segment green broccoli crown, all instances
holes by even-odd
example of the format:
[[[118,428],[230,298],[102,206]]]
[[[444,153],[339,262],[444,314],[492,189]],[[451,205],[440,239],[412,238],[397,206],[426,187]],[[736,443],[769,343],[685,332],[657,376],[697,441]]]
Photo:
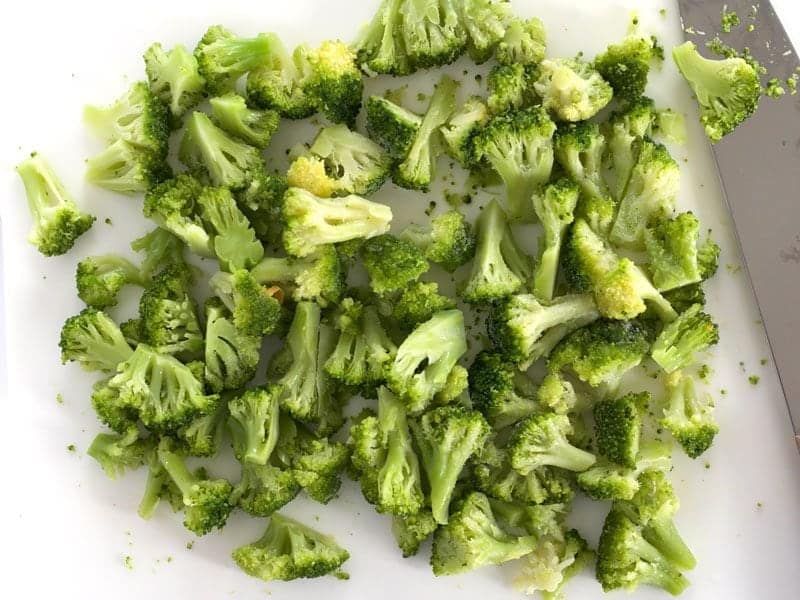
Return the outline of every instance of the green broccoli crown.
[[[422,123],[422,117],[380,96],[370,96],[366,104],[367,130],[371,138],[379,142],[393,157],[402,157],[406,156],[413,143]]]
[[[61,351],[61,362],[78,361],[86,370],[116,371],[117,365],[129,359],[133,351],[126,341],[118,325],[104,313],[93,308],[86,308],[77,315],[68,318],[62,327],[59,344]]]
[[[402,232],[400,237],[416,245],[424,254],[427,259],[442,266],[445,270],[451,273],[460,266],[468,262],[474,256],[476,241],[470,225],[461,213],[454,209],[432,218],[429,228],[415,225],[411,225]]]
[[[117,305],[119,291],[128,283],[142,285],[144,281],[138,268],[129,261],[116,255],[106,255],[89,257],[79,262],[76,271],[76,283],[79,298],[89,306],[99,309]]]
[[[577,479],[580,489],[586,493],[590,498],[597,500],[630,500],[639,489],[638,477],[642,473],[649,470],[667,471],[672,468],[670,448],[661,442],[645,442],[640,444],[635,468],[630,468],[604,461],[600,461],[586,471],[578,474]]]
[[[644,323],[638,320],[624,321],[601,319],[577,330],[565,337],[551,353],[548,359],[548,368],[553,371],[567,369],[576,375],[581,380],[596,388],[603,386],[612,391],[618,386],[624,374],[641,363],[650,349],[652,338],[651,329]]]
[[[667,404],[664,410],[664,416],[660,422],[673,436],[679,443],[688,456],[695,459],[710,448],[719,429],[713,415],[714,404],[709,394],[698,395],[691,377],[676,371],[668,376],[666,388],[667,392]]]
[[[690,584],[674,564],[644,538],[639,527],[619,510],[613,508],[606,518],[600,538],[597,555],[596,576],[605,591],[622,588],[632,592],[640,583],[661,588],[673,595],[678,595]]]
[[[596,440],[599,453],[612,462],[632,469],[636,467],[642,426],[642,413],[650,401],[650,394],[646,392],[640,393],[630,393],[615,399],[605,400],[595,405],[593,412],[595,423]]]
[[[560,340],[574,330],[593,321],[599,317],[598,310],[590,295],[567,295],[556,298],[549,304],[543,305],[531,294],[517,294],[494,307],[487,324],[487,331],[493,344],[512,361],[522,366],[529,365],[542,356],[547,356]]]
[[[719,263],[720,248],[709,236],[698,248],[697,255],[698,269],[703,280],[708,279],[714,275],[718,269]]]
[[[638,149],[638,159],[632,171],[620,203],[618,213],[610,232],[610,241],[617,245],[634,249],[644,249],[644,238],[647,224],[667,216],[673,212],[680,181],[680,172],[678,164],[670,155],[665,147],[650,140],[645,139],[634,143]]]
[[[411,422],[417,444],[420,449],[420,457],[429,482],[431,509],[435,520],[439,523],[447,523],[450,503],[457,479],[470,457],[481,450],[491,430],[481,413],[458,406],[451,405],[433,409],[426,413],[417,421]]]
[[[553,163],[553,151],[552,138],[556,128],[542,107],[534,106],[518,111],[501,114],[493,117],[475,138],[475,149],[477,158],[486,160],[502,179],[506,187],[507,209],[512,220],[531,220],[533,215],[531,199],[535,191],[549,179]]]
[[[689,309],[692,305],[697,304],[704,306],[706,302],[706,296],[701,283],[697,283],[670,290],[663,293],[664,298],[668,301],[679,314]]]
[[[170,51],[165,51],[159,43],[153,43],[145,52],[143,56],[150,89],[152,93],[168,106],[173,118],[179,118],[201,101],[205,90],[205,80],[200,76],[197,59],[181,44],[176,45]]]
[[[636,101],[644,94],[650,66],[650,62],[653,57],[653,44],[651,40],[645,37],[637,35],[630,35],[617,44],[609,45],[605,52],[594,59],[594,67],[600,74],[613,88],[614,96],[628,102]]]
[[[181,443],[179,447],[191,456],[211,457],[216,455],[223,433],[226,418],[228,414],[226,402],[219,402],[217,409],[210,413],[197,417],[182,427],[177,432],[177,438]]]
[[[474,148],[474,139],[481,127],[485,125],[489,117],[488,109],[484,100],[478,96],[471,96],[460,108],[453,112],[447,122],[439,128],[449,155],[455,159],[465,168],[469,168],[477,164]]]
[[[240,462],[251,462],[261,465],[266,464],[278,440],[279,430],[279,404],[280,388],[273,383],[248,390],[229,401],[228,408],[230,415],[228,423],[234,445],[235,454]]]
[[[332,245],[320,246],[315,254],[302,258],[283,257],[266,257],[251,270],[252,277],[260,284],[274,283],[281,284],[289,289],[292,297],[295,301],[312,300],[324,307],[331,303],[338,303],[345,291],[345,270],[338,252]]]
[[[207,386],[216,393],[226,390],[240,389],[254,376],[260,359],[261,335],[249,335],[241,331],[234,325],[231,314],[218,299],[211,299],[206,306],[205,354],[204,353],[205,371],[204,379]]]
[[[197,61],[199,73],[205,80],[209,93],[216,95],[230,91],[241,76],[268,62],[272,54],[271,39],[265,33],[252,38],[238,38],[230,31],[218,24],[208,28],[193,52]]]
[[[454,309],[436,312],[430,319],[417,326],[398,348],[395,358],[388,366],[386,377],[388,387],[406,401],[409,411],[415,413],[425,409],[436,393],[444,389],[448,382],[448,377],[459,359],[467,350],[463,313],[459,310]]]
[[[233,488],[230,501],[234,504],[252,516],[266,517],[271,515],[296,497],[300,490],[300,486],[291,472],[269,464],[263,465],[250,462],[242,462],[240,482]]]
[[[383,0],[369,24],[362,29],[352,47],[357,54],[357,61],[369,75],[381,73],[396,75],[408,75],[414,70],[406,52],[404,38],[395,30],[400,26],[401,16],[399,10],[403,0]]]
[[[536,399],[540,405],[553,412],[560,414],[567,414],[574,411],[579,405],[580,399],[571,382],[566,379],[559,373],[549,371],[542,380],[536,392]]]
[[[165,155],[147,148],[137,146],[123,139],[119,139],[112,143],[104,150],[86,161],[87,166],[86,177],[88,181],[100,187],[113,191],[125,194],[137,194],[145,192],[150,188],[172,176],[172,169],[166,161]]]
[[[406,1],[401,2],[398,9],[399,15],[398,23],[394,31],[402,40],[406,55],[413,69],[434,67],[450,63],[463,53],[466,46],[467,37],[456,11],[456,3],[452,0],[444,0],[436,5]]]
[[[535,397],[535,387],[532,381],[501,354],[484,350],[478,354],[469,369],[469,382],[470,398],[474,407],[482,413],[495,429],[499,430],[511,425],[539,410]]]
[[[429,510],[422,510],[413,515],[401,516],[393,516],[392,521],[392,532],[402,552],[404,558],[408,558],[417,554],[423,541],[433,534],[438,526]]]
[[[257,174],[246,190],[237,193],[236,198],[238,203],[250,222],[260,240],[273,245],[280,245],[282,232],[281,209],[284,195],[288,187],[286,179],[283,175],[270,174],[260,169]]]
[[[531,275],[531,260],[519,247],[510,228],[504,211],[496,200],[491,200],[484,208],[476,221],[476,241],[475,256],[469,277],[461,293],[465,301],[472,303],[488,303],[510,295],[520,290]]]
[[[498,564],[519,558],[533,551],[538,544],[536,536],[514,536],[502,530],[495,518],[488,497],[478,492],[472,492],[467,496],[446,525],[437,529],[434,536],[431,564],[435,575],[449,575],[469,571],[490,564]]]
[[[536,92],[542,100],[542,106],[559,120],[575,122],[589,119],[605,107],[612,98],[613,92],[611,87],[591,64],[575,59],[544,59],[538,66],[538,78],[533,85]]]
[[[278,327],[282,317],[281,303],[275,294],[279,294],[279,289],[265,287],[259,284],[247,270],[237,270],[233,274],[220,272],[212,276],[209,283],[214,292],[231,312],[233,316],[233,322],[237,329],[245,334],[253,336],[269,335]]]
[[[556,160],[580,187],[582,193],[585,197],[597,199],[609,199],[609,193],[604,182],[602,159],[606,146],[604,137],[597,123],[589,122],[561,124],[557,130],[554,140],[554,151]]]
[[[496,57],[499,63],[503,65],[517,64],[532,65],[537,65],[544,59],[546,46],[546,34],[543,22],[536,17],[528,19],[511,18],[507,26],[503,38],[499,43],[496,50]]]
[[[694,43],[687,42],[672,49],[672,55],[677,67],[692,89],[700,107],[700,118],[708,138],[713,142],[718,142],[723,136],[728,134],[756,111],[761,95],[761,87],[757,71],[741,57],[731,57],[720,60],[706,59],[699,54]]]
[[[630,103],[625,111],[616,111],[612,113],[603,128],[606,144],[605,164],[608,168],[609,184],[613,197],[618,200],[622,198],[632,170],[636,162],[639,145],[633,143],[643,138],[650,133],[654,122],[656,113],[653,101],[647,97],[642,97],[636,101]]]
[[[563,598],[563,589],[568,581],[587,567],[594,559],[595,553],[588,548],[588,544],[575,529],[564,532],[561,539],[547,539],[542,541],[535,551],[522,558],[523,565],[514,582],[517,587],[529,595],[540,590],[543,600],[558,600]]]
[[[656,363],[669,373],[687,366],[693,362],[696,353],[701,352],[718,343],[719,339],[718,326],[707,313],[702,312],[702,305],[695,304],[682,313],[672,322],[666,325],[653,344],[651,355]]]
[[[119,390],[108,385],[112,377],[94,383],[91,399],[92,406],[99,420],[108,426],[117,433],[124,434],[136,425],[138,417],[135,409],[121,402]]]
[[[295,439],[295,449],[283,451],[287,455],[291,454],[291,462],[292,474],[309,497],[318,502],[326,504],[337,495],[341,485],[341,473],[347,465],[350,458],[350,450],[344,443],[334,442],[327,438],[317,438],[301,427],[297,427],[298,434]]]
[[[509,455],[512,467],[524,475],[539,467],[549,465],[577,472],[584,471],[596,462],[595,456],[570,444],[566,437],[572,432],[572,425],[566,416],[553,413],[543,413],[529,416],[519,424],[509,444]]]
[[[409,241],[389,234],[384,234],[367,240],[361,250],[362,259],[370,279],[370,287],[375,293],[380,295],[402,289],[415,280],[429,269],[429,265],[422,251],[415,245]]]
[[[33,224],[28,236],[28,241],[37,247],[44,256],[55,256],[64,254],[71,249],[77,239],[92,226],[96,217],[81,212],[50,165],[38,154],[34,154],[17,166],[16,170],[22,180]]]
[[[698,260],[699,220],[690,212],[682,213],[671,219],[662,219],[646,229],[644,235],[644,241],[649,261],[649,270],[652,275],[652,280],[657,289],[661,291],[670,290],[701,281],[702,275]]]
[[[392,305],[392,315],[402,327],[410,330],[420,323],[427,321],[437,312],[455,308],[455,301],[446,296],[439,294],[438,283],[432,282],[428,283],[417,281],[404,287],[399,298]]]
[[[289,188],[284,197],[282,212],[284,224],[283,241],[286,251],[293,256],[303,257],[313,253],[320,246],[362,238],[368,239],[386,233],[393,216],[390,207],[353,195],[337,198],[322,198],[299,188]]]
[[[386,460],[387,452],[377,415],[370,409],[364,409],[354,419],[349,431],[348,446],[351,450],[349,469],[353,478],[359,481],[364,498],[370,503],[376,506],[379,502],[379,493],[378,474],[381,467]]]
[[[520,62],[515,64],[499,65],[493,67],[488,76],[487,83],[489,94],[486,102],[490,113],[495,115],[514,110],[518,110],[533,104],[535,96],[532,87],[532,81],[533,71]]]
[[[276,111],[254,109],[248,108],[245,99],[240,95],[233,93],[229,93],[222,96],[211,98],[210,103],[212,118],[216,124],[228,133],[258,148],[266,148],[278,127],[280,120],[280,115]]]
[[[214,235],[212,243],[215,254],[220,262],[221,267],[229,272],[252,267],[263,257],[264,249],[262,245],[256,238],[256,234],[246,217],[239,208],[231,192],[225,188],[204,188],[197,200],[202,218]]]
[[[360,109],[363,90],[363,82],[361,73],[356,63],[356,54],[343,43],[338,41],[324,41],[317,49],[310,52],[308,58],[311,68],[310,76],[304,85],[304,92],[314,99],[319,109],[327,118],[336,123],[343,123],[352,126]]]
[[[115,480],[129,470],[136,469],[146,463],[148,454],[152,449],[150,439],[141,439],[139,429],[135,426],[131,426],[123,434],[111,434],[101,433],[96,436],[87,450],[87,454],[96,460],[109,478]]]
[[[337,570],[349,557],[349,553],[338,545],[332,537],[325,535],[290,518],[274,513],[270,518],[269,524],[263,536],[255,542],[235,549],[232,554],[233,559],[244,572],[265,581],[282,580],[287,581],[299,578],[313,578],[322,576]]]
[[[504,38],[506,28],[510,15],[510,7],[509,3],[490,0],[467,0],[463,2],[455,2],[455,8],[458,12],[460,23],[464,29],[467,37],[467,51],[469,55],[477,64],[481,64],[491,57],[500,41]]]

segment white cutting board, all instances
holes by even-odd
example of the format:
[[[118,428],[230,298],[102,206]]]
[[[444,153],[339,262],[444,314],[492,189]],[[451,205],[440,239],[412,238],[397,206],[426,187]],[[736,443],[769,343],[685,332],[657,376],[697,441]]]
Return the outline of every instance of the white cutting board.
[[[195,537],[180,526],[180,518],[163,506],[150,523],[135,515],[145,471],[111,482],[84,452],[99,427],[88,404],[92,376],[73,365],[61,367],[56,339],[63,320],[81,309],[71,278],[78,258],[111,250],[132,256],[126,244],[149,227],[140,216],[140,200],[112,195],[83,183],[83,160],[101,147],[82,130],[81,105],[108,102],[144,73],[139,55],[151,41],[192,45],[210,23],[223,23],[242,34],[277,30],[289,44],[332,37],[351,38],[377,1],[260,2],[194,0],[190,3],[144,0],[120,7],[108,2],[23,2],[3,7],[4,32],[0,39],[4,84],[0,101],[0,186],[6,307],[6,337],[7,389],[2,394],[0,441],[3,480],[0,516],[0,598],[177,598],[210,599],[273,596],[277,598],[456,598],[460,600],[515,597],[509,582],[515,567],[489,568],[462,576],[434,579],[427,565],[426,546],[418,557],[402,560],[389,531],[389,519],[375,514],[352,483],[346,482],[340,498],[325,507],[298,498],[284,511],[334,535],[351,553],[348,582],[331,579],[266,584],[241,574],[229,558],[231,548],[259,537],[266,522],[235,513],[224,532],[198,539],[190,551],[186,546]],[[722,342],[708,361],[716,372],[708,388],[717,400],[721,433],[712,451],[695,462],[678,455],[672,477],[683,504],[676,522],[699,560],[684,598],[787,600],[800,597],[796,584],[800,558],[800,466],[773,366],[759,364],[769,353],[720,192],[709,149],[696,122],[696,109],[669,59],[661,73],[653,76],[649,96],[688,114],[689,145],[671,149],[683,168],[680,208],[695,210],[723,248],[720,272],[709,285],[709,304],[720,323]],[[541,16],[547,25],[549,54],[569,56],[582,49],[589,57],[626,33],[629,9],[638,4],[643,31],[657,34],[667,49],[681,40],[678,17],[673,2],[570,2],[517,0],[517,13]],[[99,216],[96,225],[67,256],[45,259],[25,241],[29,223],[22,187],[11,169],[31,150],[41,151],[53,164],[83,208]],[[400,226],[434,199],[444,206],[440,195],[424,197],[386,187],[378,197],[393,203]],[[595,544],[606,506],[581,502],[574,522]],[[600,588],[588,571],[569,586],[569,598],[601,598]],[[783,14],[800,44],[800,11],[783,0]],[[284,131],[275,143],[279,150],[309,137],[308,129],[291,139]],[[415,79],[429,93],[434,79],[423,73]],[[636,596],[644,599],[663,597],[662,593],[642,588]],[[129,301],[114,314],[119,317],[134,308]],[[398,83],[382,80],[373,89],[379,91]],[[762,378],[756,387],[746,381],[751,373]],[[124,566],[125,556],[131,556],[132,570]]]

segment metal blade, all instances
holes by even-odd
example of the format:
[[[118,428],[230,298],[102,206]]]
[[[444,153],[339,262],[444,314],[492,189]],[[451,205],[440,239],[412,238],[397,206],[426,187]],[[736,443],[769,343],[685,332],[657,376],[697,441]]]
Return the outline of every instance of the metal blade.
[[[734,220],[736,231],[779,375],[799,449],[800,445],[800,95],[787,94],[778,99],[763,98],[755,115],[713,147],[725,196]],[[753,2],[728,1],[728,9],[737,12],[743,24],[722,36],[725,43],[737,49],[748,47],[755,58],[768,69],[770,75],[784,79],[793,73],[798,64],[798,58],[784,29],[768,1],[761,0],[754,15]],[[694,39],[699,49],[720,30],[721,3],[704,0],[679,0],[680,12],[688,38],[693,38],[692,31],[707,34]],[[755,26],[752,32],[747,31],[750,22]]]

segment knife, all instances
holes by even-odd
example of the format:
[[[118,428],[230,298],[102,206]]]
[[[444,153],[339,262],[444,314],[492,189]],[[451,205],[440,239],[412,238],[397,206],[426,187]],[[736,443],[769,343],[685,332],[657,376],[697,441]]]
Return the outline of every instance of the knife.
[[[733,132],[712,146],[724,195],[732,215],[738,239],[781,383],[797,446],[800,452],[800,93],[792,96],[788,93],[778,99],[762,98],[757,112]],[[728,2],[728,10],[737,12],[743,23],[722,36],[724,43],[741,50],[747,46],[755,58],[768,68],[770,77],[788,78],[798,65],[798,57],[770,2],[765,0],[756,3],[733,0]],[[705,0],[678,0],[683,28],[701,50],[720,28],[722,4]],[[747,29],[751,23],[755,26],[752,32]]]

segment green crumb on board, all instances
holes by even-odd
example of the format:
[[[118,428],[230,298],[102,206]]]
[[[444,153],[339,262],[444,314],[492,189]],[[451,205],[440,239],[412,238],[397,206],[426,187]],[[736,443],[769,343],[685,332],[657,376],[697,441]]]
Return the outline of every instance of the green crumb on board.
[[[729,263],[725,265],[727,270],[731,275],[735,275],[738,274],[741,270],[742,269],[741,265],[730,263]]]
[[[416,97],[419,102],[423,102],[427,99],[427,95],[425,93],[419,92]]]
[[[460,206],[471,203],[472,197],[468,194],[461,194],[445,190],[444,195],[446,203],[454,209],[458,209]]]
[[[726,389],[721,389],[720,392],[721,395],[727,395],[727,393],[728,393]]]
[[[664,8],[663,8],[659,10],[659,14],[663,17],[665,17],[667,13],[667,10]]]
[[[110,217],[106,217],[103,222],[107,225],[112,226],[113,224],[112,220]]]
[[[757,501],[756,503],[756,507],[759,509],[763,508],[763,503],[761,501]]]
[[[767,83],[767,85],[764,91],[764,94],[772,98],[777,98],[784,95],[786,91],[782,84],[781,80],[777,78],[771,78]]]
[[[437,204],[436,201],[430,201],[428,206],[426,210],[424,211],[427,216],[429,216],[433,213],[436,208]]]
[[[753,32],[755,29],[755,25],[753,24],[749,24],[747,28],[748,33],[749,32]]]
[[[738,365],[739,365],[740,370],[743,372],[746,370],[744,361],[739,361]]]
[[[192,550],[194,545],[194,541],[190,541],[186,543],[186,549],[188,550]]]
[[[707,382],[709,378],[713,375],[713,370],[708,364],[704,364],[699,367],[698,372],[698,377],[702,380]]]
[[[665,59],[665,51],[663,46],[655,35],[650,36],[652,48],[651,53],[652,58],[662,63]]]
[[[759,360],[761,366],[767,365],[769,361],[768,360],[767,358],[763,358]]]
[[[166,561],[166,562],[170,563],[173,562],[173,557],[171,556],[167,556]]]
[[[711,466],[710,462],[706,462],[704,466],[705,469],[710,469],[711,467]]]
[[[751,385],[756,385],[760,382],[760,377],[756,375],[752,375],[748,377],[748,380]]]
[[[123,562],[124,566],[128,569],[131,570],[134,568],[134,564],[132,556],[128,555],[126,555]]]
[[[384,93],[384,97],[392,102],[396,104],[402,105],[404,102],[404,98],[408,87],[407,83],[395,89],[387,89]]]
[[[64,399],[62,394],[61,393],[57,393],[56,396],[56,402],[59,404],[64,404]]]
[[[337,571],[333,574],[337,579],[342,580],[349,580],[350,578],[350,574],[342,571]]]
[[[726,33],[730,33],[733,28],[739,26],[741,22],[740,18],[736,12],[727,10],[727,5],[724,5],[722,11],[721,24],[721,28],[722,32]]]
[[[67,451],[72,452],[72,453],[76,452],[76,448],[75,444],[69,444],[67,447]]]

